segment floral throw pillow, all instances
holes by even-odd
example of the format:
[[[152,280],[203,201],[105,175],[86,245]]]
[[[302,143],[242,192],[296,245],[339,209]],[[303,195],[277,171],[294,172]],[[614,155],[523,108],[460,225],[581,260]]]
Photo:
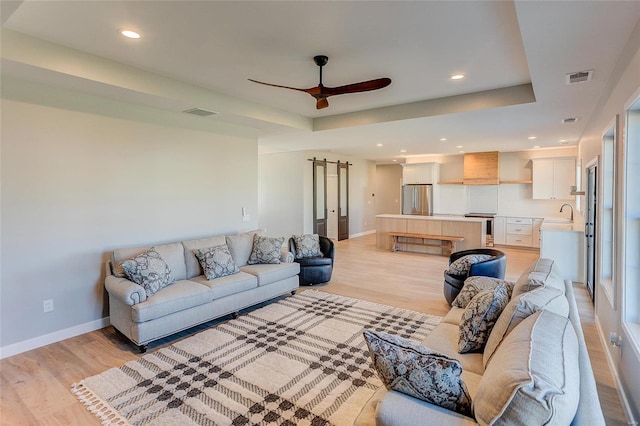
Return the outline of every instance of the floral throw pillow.
[[[510,299],[514,286],[513,282],[491,277],[477,276],[473,276],[466,279],[463,287],[459,294],[452,302],[451,307],[466,308],[475,295],[482,291],[493,291],[498,285],[503,284],[506,286],[509,299]]]
[[[303,235],[293,235],[292,238],[294,239],[296,251],[295,256],[296,259],[311,257],[322,257],[323,255],[320,250],[319,239],[319,234],[305,234]]]
[[[366,330],[363,333],[369,348],[374,367],[387,389],[394,390],[465,415],[471,416],[471,399],[467,389],[461,377],[462,369],[459,361],[429,349],[412,340],[385,333]]]
[[[500,284],[492,291],[481,291],[469,302],[462,316],[459,327],[459,336],[458,347],[459,353],[465,353],[475,351],[479,351],[483,349],[496,322],[501,313],[509,301],[507,286],[504,284]]]
[[[462,276],[467,275],[471,267],[471,265],[491,259],[494,256],[483,254],[474,254],[472,255],[466,255],[459,258],[452,262],[449,266],[447,273],[451,275],[455,275]]]
[[[167,286],[175,281],[168,265],[161,257],[153,247],[132,259],[122,262],[122,267],[127,278],[144,288],[147,296],[151,296],[161,289]]]
[[[280,264],[280,259],[282,246],[284,242],[284,237],[278,238],[271,238],[258,235],[259,234],[254,234],[252,251],[248,260],[247,264]]]
[[[226,244],[220,245],[204,249],[197,249],[193,251],[199,262],[208,281],[220,277],[231,275],[240,272]]]

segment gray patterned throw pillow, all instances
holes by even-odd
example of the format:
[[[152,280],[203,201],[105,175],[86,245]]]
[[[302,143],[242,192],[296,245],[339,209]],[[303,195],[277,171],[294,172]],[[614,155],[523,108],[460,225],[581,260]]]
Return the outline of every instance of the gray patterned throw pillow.
[[[272,238],[261,236],[257,234],[254,234],[253,241],[253,248],[247,263],[250,264],[280,264],[280,259],[282,246],[284,242],[284,237],[276,238]]]
[[[498,285],[503,284],[506,286],[508,297],[510,300],[514,286],[513,282],[491,277],[477,276],[468,277],[464,282],[464,286],[458,295],[453,301],[451,307],[466,308],[475,295],[482,291],[493,291]]]
[[[322,257],[323,255],[320,250],[319,239],[319,234],[305,234],[303,235],[293,235],[292,237],[294,240],[296,249],[295,258],[298,259],[310,257]]]
[[[500,284],[492,291],[481,291],[469,302],[462,316],[459,327],[459,338],[458,345],[459,353],[464,353],[482,350],[488,339],[492,329],[509,300],[507,288],[506,284]]]
[[[471,265],[491,259],[493,256],[485,254],[474,254],[472,255],[466,255],[459,258],[454,261],[450,264],[447,272],[451,275],[455,275],[462,276],[467,275],[471,267]]]
[[[471,417],[471,398],[461,377],[462,369],[459,361],[429,349],[412,340],[380,332],[365,330],[363,334],[369,348],[374,367],[387,389],[398,391],[428,402]]]
[[[148,297],[151,296],[164,287],[174,282],[174,278],[168,265],[161,257],[153,247],[132,259],[122,262],[122,267],[128,279],[143,287]]]
[[[208,281],[216,278],[234,274],[240,272],[226,244],[220,245],[204,249],[197,249],[193,251],[199,262]]]

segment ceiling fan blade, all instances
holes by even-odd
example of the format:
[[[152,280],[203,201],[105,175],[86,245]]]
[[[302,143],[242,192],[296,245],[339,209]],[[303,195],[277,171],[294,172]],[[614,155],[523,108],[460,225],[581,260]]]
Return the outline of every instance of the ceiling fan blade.
[[[322,94],[329,96],[351,93],[355,93],[376,90],[386,87],[391,84],[391,79],[387,78],[381,78],[337,87],[322,87]]]
[[[326,97],[321,97],[323,98],[317,98],[316,107],[316,109],[320,109],[327,108],[329,105],[328,101]]]
[[[304,89],[287,86],[268,83],[263,82],[251,79],[247,79],[250,81],[260,84],[275,87],[289,89],[303,92],[311,94],[313,97],[313,94],[318,92],[318,88],[316,87],[308,89]]]

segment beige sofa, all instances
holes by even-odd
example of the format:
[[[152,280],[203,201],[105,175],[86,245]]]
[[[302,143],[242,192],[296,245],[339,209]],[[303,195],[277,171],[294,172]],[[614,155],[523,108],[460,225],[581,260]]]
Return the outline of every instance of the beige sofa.
[[[429,348],[459,360],[463,369],[462,378],[471,396],[474,419],[398,392],[382,387],[369,401],[356,421],[356,425],[409,426],[421,424],[437,425],[564,424],[597,426],[605,424],[581,326],[571,281],[563,280],[557,265],[549,259],[539,259],[525,271],[515,284],[510,300],[495,324],[483,353],[458,354],[458,328],[464,309],[454,307],[422,344]]]
[[[287,293],[294,293],[298,287],[299,265],[293,261],[293,256],[283,248],[280,264],[247,264],[253,245],[253,235],[262,231],[252,231],[232,236],[218,236],[153,246],[169,266],[176,281],[149,297],[141,286],[127,279],[121,266],[122,262],[146,251],[151,247],[125,248],[114,250],[106,267],[105,287],[109,295],[110,323],[145,352],[147,343],[228,314],[236,314],[240,310]],[[193,251],[226,243],[240,272],[232,275],[207,280]]]

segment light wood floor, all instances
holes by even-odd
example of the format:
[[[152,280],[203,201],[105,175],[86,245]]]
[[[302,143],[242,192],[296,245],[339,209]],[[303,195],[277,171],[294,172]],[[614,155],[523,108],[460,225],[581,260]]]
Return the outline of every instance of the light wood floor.
[[[0,425],[100,425],[99,421],[82,406],[70,392],[71,383],[139,358],[136,348],[109,327],[0,361]],[[447,264],[447,257],[399,252],[392,253],[375,247],[375,234],[336,243],[335,271],[331,283],[316,288],[319,290],[441,316],[445,315],[449,308],[442,295],[443,272]],[[576,294],[603,410],[609,426],[627,424],[594,324],[593,308],[583,285],[576,283]],[[539,256],[537,251],[502,248],[507,254],[507,279],[515,280],[523,269]],[[150,351],[172,343],[213,324],[212,322],[151,345]]]

